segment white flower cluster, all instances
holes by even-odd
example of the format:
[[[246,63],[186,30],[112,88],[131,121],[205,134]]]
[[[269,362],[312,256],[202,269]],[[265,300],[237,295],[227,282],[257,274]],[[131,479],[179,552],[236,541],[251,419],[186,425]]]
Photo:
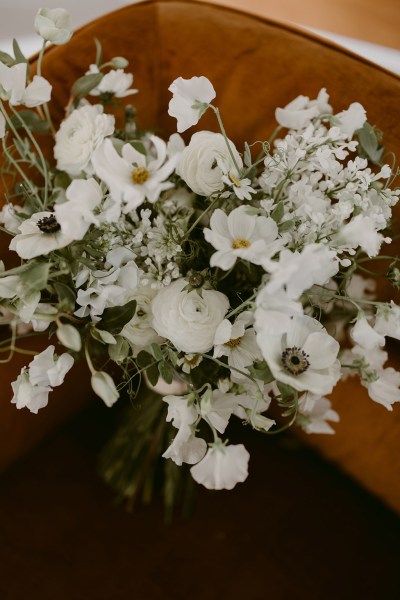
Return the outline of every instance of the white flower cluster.
[[[34,412],[46,405],[49,390],[60,384],[75,360],[84,355],[91,371],[93,389],[110,407],[142,372],[149,386],[162,394],[168,407],[167,420],[175,434],[163,455],[177,464],[190,463],[193,479],[212,489],[230,489],[247,477],[249,454],[242,444],[230,445],[222,439],[233,415],[262,433],[296,424],[309,433],[334,433],[330,423],[340,419],[327,398],[340,378],[357,373],[372,399],[389,409],[400,400],[400,374],[386,363],[385,336],[400,339],[400,307],[393,302],[380,302],[373,298],[374,283],[355,272],[377,256],[383,243],[390,244],[388,231],[399,191],[392,188],[393,170],[383,163],[380,135],[367,123],[365,109],[357,102],[335,115],[325,89],[314,100],[301,96],[275,112],[280,129],[289,130],[279,139],[266,140],[255,160],[247,142],[242,153],[227,136],[218,109],[211,104],[217,94],[206,77],[178,78],[171,86],[170,115],[176,118],[179,133],[196,124],[207,109],[215,113],[220,132],[202,131],[193,134],[187,146],[177,133],[166,142],[154,134],[137,132],[131,107],[126,108],[126,125],[118,124],[108,110],[111,101],[135,94],[125,58],[117,57],[104,64],[92,64],[74,86],[64,121],[55,132],[54,163],[50,168],[32,140],[28,122],[22,124],[20,136],[26,135],[26,146],[16,143],[14,151],[43,177],[42,185],[22,176],[20,204],[9,204],[0,214],[6,233],[12,236],[10,247],[23,260],[21,267],[0,271],[0,306],[13,328],[12,349],[17,326],[32,327],[36,332],[48,328],[69,351],[54,359],[54,345],[38,355],[13,384],[13,402]],[[24,63],[8,66],[0,62],[0,101],[31,108],[49,101],[51,86],[39,75],[28,81]],[[65,43],[70,36],[69,20],[60,9],[40,9],[35,26],[46,42]],[[105,355],[121,367],[124,380],[117,386],[109,374],[95,366]],[[0,103],[0,135],[15,144],[15,131],[4,105]],[[271,402],[279,407],[284,417],[277,423],[267,415]],[[6,166],[21,175],[19,164],[9,152]],[[356,345],[350,350],[340,351],[347,333]],[[390,265],[394,285],[396,264],[395,258]]]

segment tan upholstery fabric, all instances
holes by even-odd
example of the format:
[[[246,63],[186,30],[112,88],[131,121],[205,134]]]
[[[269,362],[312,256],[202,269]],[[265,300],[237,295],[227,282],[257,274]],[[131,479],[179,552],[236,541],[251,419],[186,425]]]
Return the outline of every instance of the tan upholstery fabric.
[[[57,105],[54,111],[55,120],[61,120],[71,82],[92,62],[94,55],[94,36],[102,41],[105,57],[120,55],[128,57],[140,92],[134,99],[142,126],[155,129],[161,136],[175,131],[175,120],[166,115],[169,97],[168,86],[178,76],[205,75],[212,81],[217,92],[217,100],[229,135],[238,144],[267,138],[274,128],[274,107],[285,104],[300,93],[314,97],[321,87],[328,87],[334,107],[339,111],[358,99],[366,107],[370,121],[385,130],[386,147],[400,155],[400,125],[399,114],[400,82],[399,78],[361,59],[300,31],[242,13],[205,4],[159,1],[130,6],[111,14],[88,25],[78,32],[68,46],[50,48],[43,63],[43,74],[52,81]],[[335,394],[335,406],[342,416],[335,437],[307,437],[308,441],[396,509],[400,510],[400,408],[396,406],[392,415],[368,398],[356,383],[345,383]],[[22,446],[27,447],[40,420],[54,419],[57,411],[66,410],[65,403],[70,403],[71,387],[79,395],[70,376],[70,388],[60,393],[59,400],[51,399],[51,406],[38,417],[18,414],[8,404],[10,396],[9,385],[17,370],[14,363],[11,372],[9,366],[0,366],[2,414],[0,436],[14,446],[13,452],[1,449],[3,461],[17,452],[17,438],[24,439]],[[207,113],[198,128],[215,130],[217,126],[211,113]],[[387,296],[392,291],[387,288],[380,292]]]

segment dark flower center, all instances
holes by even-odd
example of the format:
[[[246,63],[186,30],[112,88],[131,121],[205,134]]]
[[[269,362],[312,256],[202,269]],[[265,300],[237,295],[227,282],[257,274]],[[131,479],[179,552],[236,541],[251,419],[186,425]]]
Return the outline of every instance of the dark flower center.
[[[293,375],[298,375],[306,371],[310,365],[309,360],[308,361],[309,356],[301,349],[297,347],[291,347],[284,350],[281,357],[283,366],[285,370]]]
[[[55,216],[51,215],[49,216],[44,217],[37,222],[37,225],[40,231],[44,233],[51,234],[56,232],[60,230],[61,228],[60,224],[57,221]]]

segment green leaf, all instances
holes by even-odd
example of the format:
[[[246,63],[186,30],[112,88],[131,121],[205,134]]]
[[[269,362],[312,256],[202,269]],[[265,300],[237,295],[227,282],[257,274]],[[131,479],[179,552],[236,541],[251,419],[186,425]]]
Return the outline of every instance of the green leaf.
[[[152,351],[154,356],[156,360],[161,361],[165,358],[164,357],[161,348],[158,344],[154,343],[152,343],[151,346]]]
[[[2,51],[0,51],[0,62],[4,64],[9,67],[15,64],[15,62],[14,58],[7,53]]]
[[[71,91],[74,98],[74,104],[77,105],[79,101],[83,98],[93,89],[98,86],[102,79],[104,75],[101,73],[95,73],[93,74],[85,75],[78,79],[74,84]]]
[[[54,187],[57,188],[67,189],[72,181],[70,176],[67,173],[63,172],[59,172],[55,175],[54,182]]]
[[[102,46],[100,42],[97,38],[94,38],[94,40],[96,48],[96,54],[95,63],[99,68],[102,63],[102,58],[103,54],[102,50]]]
[[[71,287],[64,283],[60,282],[54,282],[53,285],[58,297],[59,310],[67,312],[75,309],[76,300],[76,296],[75,292]]]
[[[154,363],[154,357],[150,354],[144,350],[139,352],[136,358],[136,364],[137,364],[139,368],[145,368],[149,365],[153,363]]]
[[[127,322],[128,323],[133,317],[135,313],[137,304],[136,300],[132,300],[125,305],[109,308],[104,310],[101,321],[99,323],[102,329],[115,333],[119,333]]]
[[[363,127],[356,131],[356,134],[359,140],[359,152],[361,149],[361,155],[364,153],[366,157],[375,165],[380,165],[383,152],[384,152],[384,148],[381,144],[376,132],[375,128],[366,122]]]
[[[281,223],[279,225],[279,232],[281,233],[289,230],[292,229],[295,224],[295,221],[293,220],[288,220]]]
[[[294,388],[287,384],[277,381],[277,386],[280,392],[283,401],[286,401],[297,397],[297,392]]]
[[[42,133],[47,133],[50,129],[49,123],[45,120],[42,120],[37,113],[37,112],[29,110],[19,110],[18,115],[12,115],[11,121],[16,129],[19,129],[25,127],[31,131]]]
[[[119,364],[123,362],[127,358],[129,354],[130,346],[128,342],[124,337],[120,336],[116,336],[116,343],[108,346],[108,353],[110,357],[115,363]]]
[[[247,167],[250,168],[252,165],[252,160],[250,148],[247,142],[246,141],[244,145],[245,147],[244,158],[244,162]]]
[[[46,287],[50,271],[51,263],[39,262],[34,262],[24,271],[20,275],[21,279],[30,289],[40,291]]]
[[[129,142],[132,147],[140,153],[146,156],[147,154],[146,149],[144,145],[141,141],[137,140],[134,140]]]
[[[278,224],[282,219],[284,215],[284,205],[283,201],[279,201],[278,203],[273,210],[271,214],[272,219]]]
[[[22,52],[20,47],[16,39],[13,39],[13,50],[15,58],[15,62],[16,64],[21,63],[26,63],[28,62],[26,58]]]
[[[159,371],[156,364],[151,366],[146,369],[146,374],[151,385],[154,386],[157,384],[159,377]]]
[[[158,363],[158,370],[161,376],[167,384],[171,384],[173,380],[174,376],[174,372],[170,364],[164,361],[162,361]]]

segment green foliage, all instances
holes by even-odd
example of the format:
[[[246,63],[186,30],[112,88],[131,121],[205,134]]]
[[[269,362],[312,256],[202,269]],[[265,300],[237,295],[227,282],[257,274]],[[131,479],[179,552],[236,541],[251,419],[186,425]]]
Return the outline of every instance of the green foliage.
[[[379,135],[375,127],[372,126],[366,121],[362,128],[356,131],[355,135],[358,137],[359,141],[358,151],[361,156],[366,158],[375,165],[382,165],[381,161],[384,150],[383,146],[381,143],[381,135]]]
[[[132,300],[123,306],[112,307],[104,310],[100,323],[101,328],[112,333],[120,333],[125,324],[129,322],[133,317],[135,313],[137,304],[136,300]]]
[[[15,58],[14,64],[24,63],[28,63],[28,62],[21,49],[16,39],[13,39],[13,50]]]
[[[58,297],[59,310],[67,312],[75,310],[76,294],[74,290],[68,285],[62,282],[53,282],[52,285]]]
[[[47,262],[32,262],[34,263],[29,263],[20,275],[21,280],[32,290],[41,291],[47,286],[51,264]]]
[[[260,380],[267,384],[275,380],[275,378],[272,374],[266,362],[264,361],[256,362],[248,368],[250,375],[255,379]]]
[[[100,83],[104,75],[101,73],[92,73],[94,74],[85,75],[78,79],[74,84],[71,91],[74,98],[74,105],[77,106],[80,101],[92,90]]]
[[[49,132],[50,126],[47,120],[41,119],[37,112],[30,110],[25,109],[18,111],[18,115],[14,115],[10,118],[13,125],[16,129],[26,128],[34,132],[45,134]]]

